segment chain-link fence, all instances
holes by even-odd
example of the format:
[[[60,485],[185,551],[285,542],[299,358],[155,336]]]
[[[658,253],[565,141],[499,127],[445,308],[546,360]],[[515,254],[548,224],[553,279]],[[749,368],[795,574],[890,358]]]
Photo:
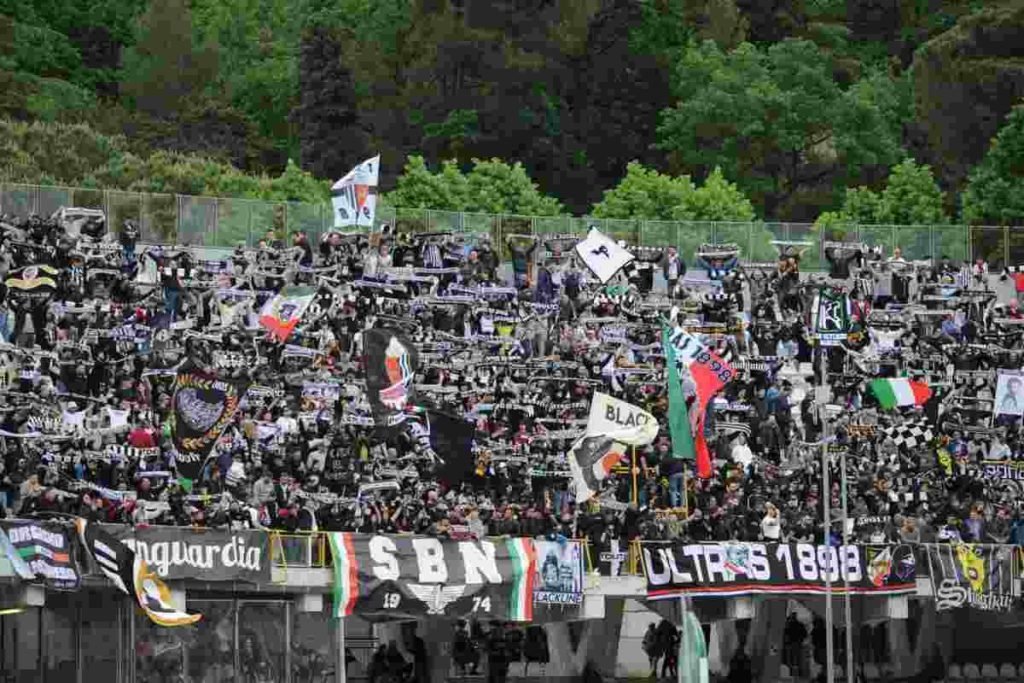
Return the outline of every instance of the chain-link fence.
[[[803,243],[802,265],[809,270],[824,268],[824,241],[854,241],[882,247],[888,255],[898,246],[907,259],[921,259],[944,256],[956,260],[983,258],[993,267],[1024,263],[1024,227],[1002,227],[954,225],[831,225],[826,228],[809,224],[756,222],[745,223],[624,220],[566,216],[550,217],[484,214],[378,207],[374,230],[387,223],[399,232],[413,233],[455,231],[479,238],[487,234],[496,245],[503,245],[509,236],[584,235],[591,224],[628,245],[676,246],[684,256],[691,257],[702,243],[736,243],[745,259],[764,262],[777,257],[776,242]],[[128,218],[139,222],[143,242],[165,242],[223,248],[244,244],[252,247],[269,232],[278,237],[297,230],[305,230],[312,241],[332,228],[333,212],[329,203],[316,204],[140,193],[107,190],[3,183],[0,187],[0,212],[24,218],[32,214],[47,216],[64,206],[103,209],[115,231]]]

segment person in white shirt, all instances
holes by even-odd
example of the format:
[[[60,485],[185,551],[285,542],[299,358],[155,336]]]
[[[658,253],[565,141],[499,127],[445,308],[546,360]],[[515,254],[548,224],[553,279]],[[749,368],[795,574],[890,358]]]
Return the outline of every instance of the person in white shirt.
[[[741,465],[746,471],[751,465],[754,457],[751,449],[747,444],[747,440],[745,435],[739,434],[736,438],[733,446],[730,452],[730,457],[732,461]]]
[[[763,540],[770,541],[779,541],[781,537],[781,519],[777,507],[769,501],[765,506],[766,513],[761,522],[761,532]]]

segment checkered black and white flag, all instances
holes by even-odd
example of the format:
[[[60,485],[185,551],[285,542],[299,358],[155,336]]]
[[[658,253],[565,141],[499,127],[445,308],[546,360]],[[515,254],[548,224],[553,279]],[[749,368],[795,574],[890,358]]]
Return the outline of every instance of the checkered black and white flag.
[[[934,433],[932,428],[924,419],[916,422],[885,428],[883,432],[885,436],[892,439],[895,443],[897,447],[904,447],[911,451],[917,448],[924,446],[934,438]]]

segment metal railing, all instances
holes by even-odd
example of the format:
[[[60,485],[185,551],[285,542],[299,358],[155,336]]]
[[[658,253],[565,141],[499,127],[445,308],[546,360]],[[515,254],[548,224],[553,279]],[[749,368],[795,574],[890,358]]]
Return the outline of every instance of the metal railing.
[[[777,256],[771,240],[811,242],[803,263],[808,270],[823,268],[823,242],[827,240],[860,241],[885,248],[888,253],[900,246],[906,258],[919,259],[945,255],[952,259],[985,258],[991,265],[1024,263],[1024,227],[948,225],[855,225],[822,227],[804,223],[768,222],[709,222],[602,219],[566,216],[549,217],[469,213],[379,206],[374,228],[387,223],[404,232],[452,231],[491,236],[497,245],[510,234],[542,235],[560,233],[584,234],[590,224],[631,244],[645,246],[676,246],[687,257],[702,243],[734,242],[742,248],[744,257],[755,261],[768,260]],[[113,190],[0,183],[0,212],[23,217],[33,214],[48,215],[62,207],[74,206],[104,210],[112,227],[130,218],[139,222],[142,242],[173,242],[212,248],[234,247],[238,244],[254,245],[270,229],[278,235],[304,229],[313,239],[332,228],[333,214],[330,203],[307,203],[128,192]]]

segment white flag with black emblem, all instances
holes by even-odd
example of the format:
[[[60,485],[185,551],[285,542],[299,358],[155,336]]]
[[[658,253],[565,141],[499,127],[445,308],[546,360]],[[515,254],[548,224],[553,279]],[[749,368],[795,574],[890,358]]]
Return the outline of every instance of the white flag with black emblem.
[[[634,259],[634,255],[607,236],[600,232],[597,228],[591,227],[587,237],[576,245],[576,252],[592,272],[605,284],[620,270]]]
[[[331,190],[334,215],[334,227],[339,228],[350,226],[373,227],[376,201],[376,189],[378,185],[380,156],[379,155],[361,163],[333,185]]]

